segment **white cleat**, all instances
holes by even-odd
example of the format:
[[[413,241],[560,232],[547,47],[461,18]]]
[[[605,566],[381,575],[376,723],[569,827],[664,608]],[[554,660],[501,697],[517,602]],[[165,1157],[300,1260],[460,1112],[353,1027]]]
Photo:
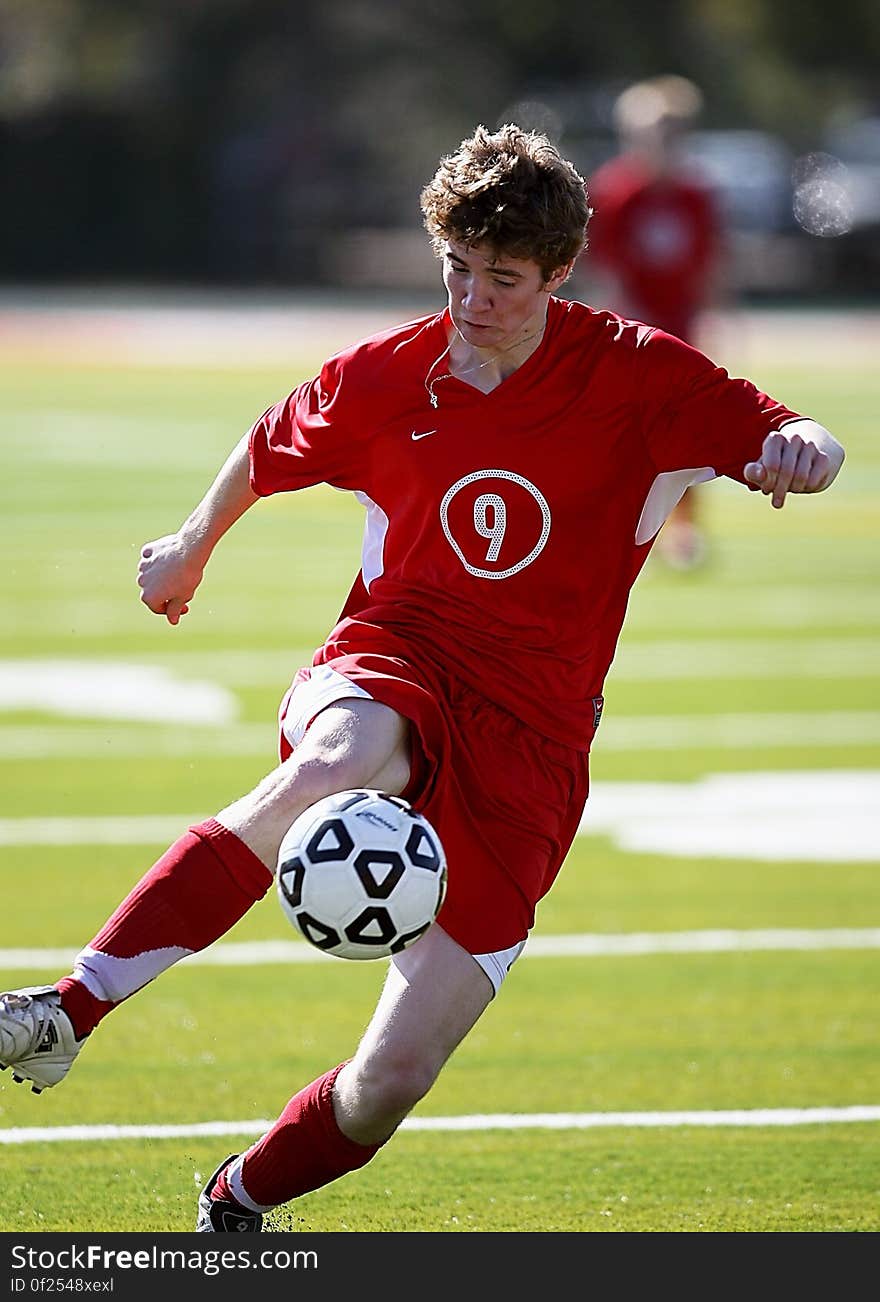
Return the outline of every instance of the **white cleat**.
[[[68,1017],[61,1007],[59,992],[52,986],[36,986],[0,994],[0,1070],[12,1068],[14,1082],[32,1081],[32,1092],[38,1093],[59,1083],[66,1075],[87,1037],[78,1040]]]

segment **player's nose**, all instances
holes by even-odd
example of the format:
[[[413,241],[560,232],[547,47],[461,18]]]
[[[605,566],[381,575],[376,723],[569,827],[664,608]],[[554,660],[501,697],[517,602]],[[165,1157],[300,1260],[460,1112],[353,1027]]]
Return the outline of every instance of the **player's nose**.
[[[486,288],[475,278],[470,278],[464,288],[462,299],[462,305],[468,310],[476,314],[491,306],[491,298]]]

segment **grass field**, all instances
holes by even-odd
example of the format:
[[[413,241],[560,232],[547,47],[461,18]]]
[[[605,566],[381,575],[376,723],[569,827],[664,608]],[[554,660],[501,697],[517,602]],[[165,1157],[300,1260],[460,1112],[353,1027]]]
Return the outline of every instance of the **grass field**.
[[[539,918],[534,947],[413,1118],[367,1168],[278,1212],[271,1228],[359,1232],[876,1231],[880,1226],[880,852],[876,818],[879,745],[880,374],[834,342],[798,362],[789,327],[781,347],[745,357],[755,382],[831,427],[849,449],[833,492],[772,511],[766,501],[724,481],[703,490],[711,558],[701,571],[674,575],[652,558],[635,589],[592,762],[597,827],[578,839]],[[356,502],[324,488],[261,503],[224,540],[187,618],[173,630],[138,604],[134,570],[141,543],[176,528],[244,428],[319,362],[306,339],[290,362],[188,362],[184,335],[176,358],[130,364],[62,347],[21,349],[0,363],[2,595],[0,646],[1,988],[51,980],[188,820],[209,815],[252,784],[274,761],[276,706],[292,675],[334,620],[357,564],[362,517]],[[216,949],[217,963],[184,962],[118,1010],[91,1040],[67,1082],[38,1097],[0,1076],[0,1231],[191,1232],[197,1187],[220,1159],[254,1138],[300,1086],[350,1052],[379,990],[383,965],[291,960],[264,942],[293,941],[272,893]],[[675,818],[661,818],[655,783],[675,798]]]

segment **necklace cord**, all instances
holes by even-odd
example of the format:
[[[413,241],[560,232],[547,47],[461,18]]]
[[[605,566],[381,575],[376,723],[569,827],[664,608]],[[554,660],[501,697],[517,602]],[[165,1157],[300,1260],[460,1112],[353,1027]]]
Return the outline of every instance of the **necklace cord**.
[[[434,392],[434,386],[443,380],[450,378],[460,378],[454,371],[450,370],[430,380],[431,373],[438,364],[451,351],[452,339],[444,349],[431,364],[426,374],[424,383],[429,399],[431,407],[437,409],[439,400]],[[546,328],[546,320],[541,328],[530,335],[499,351],[476,366],[466,368],[461,371],[459,375],[468,375],[477,372],[495,361],[500,357],[542,335]]]

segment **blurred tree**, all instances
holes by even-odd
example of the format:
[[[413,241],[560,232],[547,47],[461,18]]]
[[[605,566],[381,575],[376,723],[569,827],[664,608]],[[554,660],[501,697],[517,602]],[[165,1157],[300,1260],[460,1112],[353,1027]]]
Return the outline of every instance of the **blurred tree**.
[[[585,168],[595,139],[608,132],[610,104],[625,82],[660,71],[683,73],[707,89],[707,125],[748,124],[780,133],[799,147],[814,140],[832,111],[875,95],[880,46],[876,0],[855,0],[833,9],[818,0],[683,0],[597,0],[589,6],[566,0],[485,0],[480,6],[453,0],[136,0],[0,0],[0,160],[5,190],[0,212],[0,275],[5,279],[113,276],[205,280],[319,282],[329,274],[323,251],[335,235],[357,226],[418,227],[418,192],[440,153],[453,148],[480,120],[494,126],[506,115],[533,113],[582,151]]]

